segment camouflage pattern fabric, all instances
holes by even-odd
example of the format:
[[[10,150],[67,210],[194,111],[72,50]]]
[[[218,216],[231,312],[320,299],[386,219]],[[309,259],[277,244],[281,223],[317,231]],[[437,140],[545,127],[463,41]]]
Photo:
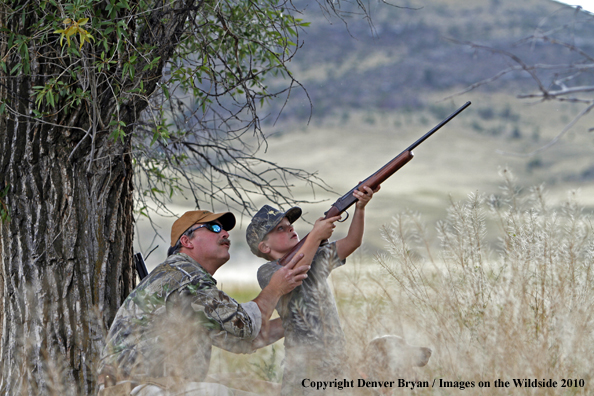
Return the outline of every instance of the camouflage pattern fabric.
[[[339,319],[335,301],[327,281],[328,276],[332,270],[344,264],[345,260],[340,260],[336,251],[336,242],[320,246],[314,257],[308,276],[301,285],[280,299],[276,308],[282,320],[285,331],[285,355],[281,395],[299,395],[311,393],[312,389],[302,388],[302,381],[306,378],[313,380],[331,380],[348,377],[347,356],[345,350],[346,340]],[[265,287],[274,273],[282,267],[274,261],[261,266],[258,271],[258,280],[261,287]]]
[[[100,373],[115,367],[117,377],[132,379],[142,382],[143,378],[170,377],[199,382],[206,377],[209,366],[212,345],[237,353],[252,353],[251,341],[259,334],[261,323],[261,314],[255,302],[240,304],[216,288],[216,280],[194,260],[182,252],[168,257],[166,261],[157,267],[134,289],[121,306],[110,329],[100,363]]]

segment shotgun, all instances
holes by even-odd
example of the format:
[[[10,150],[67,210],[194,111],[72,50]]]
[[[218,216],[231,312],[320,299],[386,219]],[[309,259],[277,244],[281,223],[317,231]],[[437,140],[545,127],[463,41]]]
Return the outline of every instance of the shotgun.
[[[328,211],[324,212],[325,218],[336,216],[341,214],[354,204],[358,200],[353,195],[354,190],[357,189],[364,191],[362,187],[367,186],[375,190],[388,178],[401,168],[412,159],[414,155],[412,151],[422,143],[429,137],[470,105],[470,100],[458,109],[402,152],[373,174],[363,181],[337,200]],[[295,247],[279,260],[279,264],[283,266],[287,264],[301,247],[306,239],[307,234]]]

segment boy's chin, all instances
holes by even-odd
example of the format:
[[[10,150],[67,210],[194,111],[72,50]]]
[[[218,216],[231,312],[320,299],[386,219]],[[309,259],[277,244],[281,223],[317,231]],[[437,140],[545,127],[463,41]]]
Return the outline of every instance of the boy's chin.
[[[297,237],[293,239],[290,239],[289,245],[290,245],[292,249],[294,247],[300,242],[299,237]]]
[[[286,251],[285,249],[284,254],[291,252],[291,251],[299,242],[299,238],[295,238],[297,239],[293,239],[289,240],[289,241],[286,246],[287,246]]]

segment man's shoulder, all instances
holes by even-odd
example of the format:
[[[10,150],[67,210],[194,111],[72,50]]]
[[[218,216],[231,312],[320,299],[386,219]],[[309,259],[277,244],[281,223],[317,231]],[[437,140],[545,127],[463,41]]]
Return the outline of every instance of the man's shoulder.
[[[134,292],[144,294],[146,293],[151,294],[157,292],[162,293],[163,291],[167,294],[171,291],[180,287],[186,284],[195,284],[200,283],[212,287],[216,287],[216,280],[203,268],[197,263],[185,254],[175,254],[168,257],[164,262],[160,264],[151,271],[148,276],[139,283]]]
[[[179,277],[187,277],[192,278],[197,277],[206,278],[216,283],[214,279],[201,265],[187,255],[182,253],[178,253],[170,256],[161,264],[154,269],[151,273],[151,275],[154,273],[156,277],[170,276]]]

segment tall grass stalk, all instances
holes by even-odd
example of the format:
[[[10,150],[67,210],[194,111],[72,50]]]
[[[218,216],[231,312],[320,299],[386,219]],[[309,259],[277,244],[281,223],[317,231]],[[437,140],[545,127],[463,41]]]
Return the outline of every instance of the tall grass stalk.
[[[442,378],[453,381],[490,381],[491,387],[483,390],[485,394],[495,393],[494,380],[499,379],[510,381],[514,392],[556,394],[591,393],[594,386],[592,376],[594,349],[594,295],[592,267],[594,259],[594,239],[591,215],[586,214],[572,193],[565,203],[554,207],[548,204],[542,187],[533,188],[526,194],[516,187],[509,172],[503,171],[505,181],[501,195],[489,197],[473,192],[465,202],[451,202],[447,218],[437,224],[439,242],[436,254],[419,215],[406,213],[394,217],[392,224],[384,229],[383,235],[388,245],[389,254],[378,257],[377,261],[388,276],[374,281],[390,298],[387,309],[397,316],[406,318],[407,326],[422,333],[434,351],[434,357],[423,373],[427,378]],[[559,382],[556,389],[514,389],[512,379],[552,379]],[[497,244],[491,249],[486,225],[496,221]],[[583,379],[584,387],[561,388],[561,379]],[[506,395],[511,389],[498,389]]]

